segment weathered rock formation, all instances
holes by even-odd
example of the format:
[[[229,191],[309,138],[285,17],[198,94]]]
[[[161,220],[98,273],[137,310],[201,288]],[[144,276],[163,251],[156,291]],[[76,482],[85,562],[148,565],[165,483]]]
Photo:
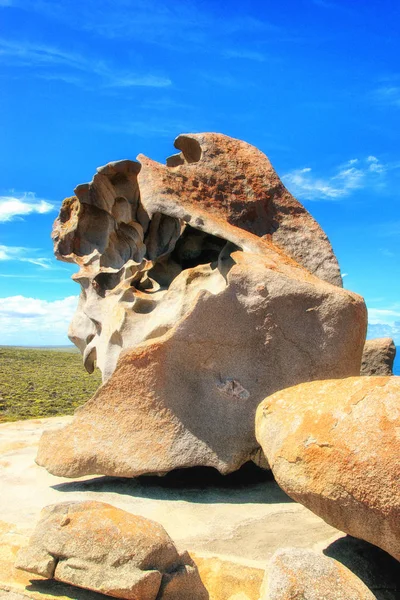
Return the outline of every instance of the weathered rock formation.
[[[118,598],[133,600],[171,600],[179,598],[192,598],[196,600],[207,600],[208,594],[201,581],[196,567],[187,553],[179,554],[173,542],[162,526],[155,522],[131,514],[102,502],[68,502],[50,506],[43,509],[40,520],[30,540],[28,547],[21,550],[17,559],[16,568]]]
[[[393,338],[377,338],[375,339],[367,340],[365,343],[362,359],[361,370],[361,375],[372,376],[378,376],[393,375],[393,366],[396,353],[396,347]]]
[[[216,264],[185,270],[169,289],[173,299],[181,297],[189,303],[190,294],[186,288],[195,285],[188,313],[163,335],[124,352],[112,376],[87,403],[76,412],[73,422],[61,431],[45,433],[40,443],[37,462],[56,475],[71,477],[97,473],[127,477],[148,473],[164,473],[174,468],[200,465],[213,466],[223,473],[232,472],[254,456],[258,448],[254,432],[254,416],[256,408],[265,395],[305,380],[352,375],[359,372],[363,337],[365,333],[365,312],[363,303],[357,296],[317,279],[299,267],[288,262],[272,249],[266,248],[265,257],[236,251]],[[205,277],[209,289],[201,289],[201,282]]]
[[[65,200],[53,232],[56,254],[60,259],[76,262],[81,268],[74,278],[82,287],[79,305],[70,329],[70,337],[82,351],[86,368],[91,371],[96,360],[106,383],[80,411],[67,429],[43,437],[37,460],[54,474],[71,477],[96,473],[131,477],[145,473],[164,473],[175,468],[199,465],[214,466],[223,473],[233,471],[250,459],[257,459],[259,448],[254,435],[254,413],[259,402],[270,393],[306,380],[343,377],[359,374],[366,327],[366,312],[362,298],[342,289],[338,265],[326,236],[305,209],[286,191],[264,154],[247,144],[215,133],[177,137],[176,145],[183,153],[167,160],[167,167],[140,156],[141,164],[126,160],[101,168],[90,184],[77,187],[75,198]]]
[[[291,548],[285,548],[276,552],[271,559],[263,584],[260,600],[375,600],[376,597],[359,578],[339,562],[310,550]]]
[[[277,393],[267,398],[257,410],[256,434],[278,483],[289,496],[301,503],[335,527],[352,535],[370,542],[400,560],[400,441],[399,437],[400,419],[400,377],[355,377],[346,379],[305,383]]]
[[[143,341],[156,338],[169,329],[190,310],[190,295],[196,295],[199,289],[207,289],[208,273],[197,276],[194,287],[187,273],[193,268],[215,264],[224,248],[226,257],[235,248],[264,255],[270,240],[310,272],[330,283],[341,286],[340,270],[328,239],[317,223],[299,202],[285,189],[266,156],[249,144],[223,135],[209,134],[180,135],[174,143],[183,152],[167,160],[167,167],[140,155],[140,163],[125,159],[99,168],[91,183],[79,185],[75,190],[76,196],[65,200],[53,230],[55,254],[60,260],[77,263],[81,270],[72,278],[82,286],[79,305],[70,327],[70,338],[81,350],[87,371],[93,371],[95,360],[106,380],[113,372],[121,349],[136,346]],[[188,281],[183,292],[172,294],[170,287],[185,270]]]

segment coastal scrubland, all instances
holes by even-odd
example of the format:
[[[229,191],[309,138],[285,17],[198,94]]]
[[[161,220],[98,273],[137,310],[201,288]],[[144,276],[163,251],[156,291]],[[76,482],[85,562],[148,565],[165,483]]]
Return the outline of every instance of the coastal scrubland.
[[[81,357],[78,351],[74,347],[58,348],[34,348],[0,347],[0,422],[72,414],[77,407],[87,401],[94,393],[101,383],[101,373],[97,370],[91,375],[87,374],[83,367]]]

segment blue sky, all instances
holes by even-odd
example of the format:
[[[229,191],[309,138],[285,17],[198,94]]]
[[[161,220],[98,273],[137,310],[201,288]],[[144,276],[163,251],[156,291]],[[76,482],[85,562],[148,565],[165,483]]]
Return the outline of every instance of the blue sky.
[[[400,129],[400,4],[395,0],[352,0],[226,1],[204,0],[163,2],[152,0],[0,0],[0,118],[3,143],[0,147],[0,344],[67,344],[66,329],[80,289],[69,278],[75,267],[54,260],[49,232],[63,197],[71,195],[76,184],[89,181],[97,167],[112,160],[135,157],[140,152],[160,161],[173,152],[173,138],[181,132],[217,131],[249,141],[267,154],[288,188],[299,198],[327,231],[340,262],[346,287],[366,297],[373,335],[393,333],[400,345],[400,149],[397,136]]]

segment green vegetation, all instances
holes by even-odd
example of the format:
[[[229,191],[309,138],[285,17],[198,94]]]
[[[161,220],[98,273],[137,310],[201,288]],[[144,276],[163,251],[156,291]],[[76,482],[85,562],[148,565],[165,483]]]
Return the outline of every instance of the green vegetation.
[[[79,352],[73,348],[30,348],[0,347],[0,422],[43,417],[72,414],[76,407],[87,401],[94,393],[101,383],[101,375],[97,369],[93,375],[88,375],[84,369]]]

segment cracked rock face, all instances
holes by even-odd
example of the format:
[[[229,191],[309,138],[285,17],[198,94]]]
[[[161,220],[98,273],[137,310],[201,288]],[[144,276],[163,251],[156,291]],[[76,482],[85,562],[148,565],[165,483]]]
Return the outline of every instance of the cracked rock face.
[[[366,312],[362,298],[342,289],[338,265],[326,236],[305,209],[286,191],[264,154],[246,143],[216,134],[179,135],[175,144],[182,152],[161,165],[141,156],[140,163],[123,161],[100,168],[90,184],[78,186],[75,197],[65,200],[52,234],[58,258],[77,263],[81,269],[73,278],[82,285],[79,306],[70,327],[70,338],[81,350],[86,368],[91,371],[97,361],[105,382],[93,399],[78,411],[72,424],[57,434],[45,434],[36,461],[55,474],[72,477],[92,473],[126,476],[166,472],[174,468],[198,465],[213,466],[226,474],[261,454],[253,432],[256,405],[268,394],[306,380],[359,374],[366,327]]]
[[[38,523],[27,548],[21,550],[17,558],[16,568],[118,598],[130,600],[171,600],[178,597],[205,600],[209,597],[201,581],[196,567],[187,552],[179,554],[173,542],[161,525],[153,521],[135,515],[101,502],[87,501],[83,502],[68,502],[49,506],[43,509]]]
[[[256,435],[279,485],[291,498],[307,507],[331,525],[355,537],[363,539],[379,547],[400,560],[400,414],[399,408],[400,392],[400,377],[361,377],[305,383],[279,392],[267,398],[258,408],[256,419]]]

